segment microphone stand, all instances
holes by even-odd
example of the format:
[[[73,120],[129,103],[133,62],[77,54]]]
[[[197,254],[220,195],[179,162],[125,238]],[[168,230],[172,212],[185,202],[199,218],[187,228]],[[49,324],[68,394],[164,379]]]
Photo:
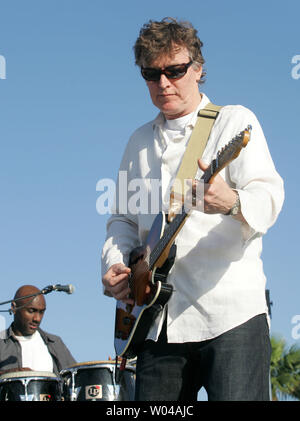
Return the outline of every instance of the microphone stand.
[[[44,294],[44,295],[49,293],[52,291],[51,286],[47,287],[46,287],[39,292],[25,296],[24,296],[6,301],[0,303],[0,305],[4,305],[12,302],[15,301],[23,300],[29,298],[36,297],[36,296]],[[11,312],[11,309],[7,310],[0,310],[0,312]]]
[[[2,305],[10,303],[14,301],[17,301],[33,297],[35,297],[35,296],[43,294],[42,290],[41,292],[25,296],[20,297],[15,299],[13,299],[3,302],[0,303],[0,305]]]

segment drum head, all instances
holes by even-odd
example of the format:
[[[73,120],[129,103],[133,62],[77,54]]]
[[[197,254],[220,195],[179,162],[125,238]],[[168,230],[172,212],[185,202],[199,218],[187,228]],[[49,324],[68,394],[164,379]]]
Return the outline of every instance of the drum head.
[[[63,371],[68,370],[76,368],[90,368],[94,366],[105,366],[103,365],[113,366],[115,365],[115,361],[111,360],[100,360],[98,361],[91,361],[76,363],[61,371]]]
[[[31,377],[34,378],[38,377],[47,378],[54,378],[59,379],[54,373],[45,371],[32,371],[28,370],[30,371],[17,371],[4,374],[3,373],[0,377],[0,382],[1,380],[10,379],[15,379]]]

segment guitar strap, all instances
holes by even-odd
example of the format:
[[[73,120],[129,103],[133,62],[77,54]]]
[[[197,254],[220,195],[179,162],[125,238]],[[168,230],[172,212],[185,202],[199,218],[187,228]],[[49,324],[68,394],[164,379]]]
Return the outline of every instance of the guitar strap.
[[[173,186],[171,190],[170,199],[169,215],[173,214],[172,210],[173,206],[177,207],[176,202],[182,205],[184,193],[186,188],[186,180],[195,178],[198,167],[197,159],[202,157],[205,148],[213,125],[222,107],[211,103],[208,103],[205,107],[198,112],[198,117],[187,146]]]

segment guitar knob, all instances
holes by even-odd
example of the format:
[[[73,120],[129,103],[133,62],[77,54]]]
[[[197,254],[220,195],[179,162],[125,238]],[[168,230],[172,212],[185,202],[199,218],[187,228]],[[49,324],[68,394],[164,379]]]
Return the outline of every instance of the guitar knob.
[[[124,317],[123,322],[124,326],[125,324],[126,326],[131,324],[131,319],[128,317]]]

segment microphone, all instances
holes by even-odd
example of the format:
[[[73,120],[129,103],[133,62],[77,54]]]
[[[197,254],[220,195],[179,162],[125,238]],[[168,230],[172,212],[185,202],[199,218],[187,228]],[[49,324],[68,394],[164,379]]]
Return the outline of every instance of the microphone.
[[[47,294],[53,291],[61,291],[65,292],[69,294],[72,294],[75,290],[74,286],[71,284],[65,285],[58,284],[54,285],[50,285],[46,287],[41,291],[43,295],[44,294]]]

